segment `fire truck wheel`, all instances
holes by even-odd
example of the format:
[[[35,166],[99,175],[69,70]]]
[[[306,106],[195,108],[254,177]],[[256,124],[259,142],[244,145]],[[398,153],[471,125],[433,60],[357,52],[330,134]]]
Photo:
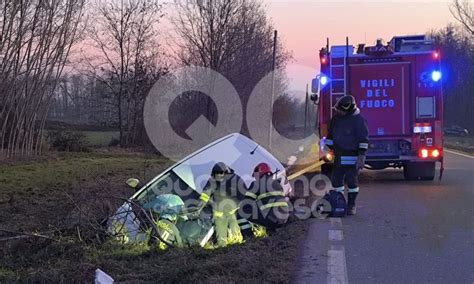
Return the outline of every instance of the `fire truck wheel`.
[[[435,162],[405,162],[404,165],[404,176],[406,180],[433,180],[435,176]]]

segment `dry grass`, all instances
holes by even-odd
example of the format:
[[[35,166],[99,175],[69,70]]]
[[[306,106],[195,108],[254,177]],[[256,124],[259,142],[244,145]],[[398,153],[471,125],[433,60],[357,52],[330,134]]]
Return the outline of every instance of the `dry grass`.
[[[445,146],[449,148],[462,151],[467,153],[474,154],[474,137],[445,137]]]
[[[99,198],[108,195],[129,197],[132,192],[122,184],[127,177],[136,177],[146,180],[151,178],[171,163],[158,157],[134,153],[101,153],[61,154],[31,161],[20,161],[0,165],[0,229],[18,232],[39,232],[51,238],[28,237],[0,242],[0,282],[92,282],[95,269],[100,268],[113,276],[115,280],[128,283],[185,282],[193,281],[213,283],[218,282],[234,283],[239,282],[289,282],[299,247],[299,241],[305,234],[304,222],[295,222],[271,234],[268,238],[250,241],[243,245],[214,250],[191,249],[160,251],[154,248],[127,247],[108,241],[104,243],[102,238],[84,230],[77,233],[77,217],[74,213],[78,206],[88,209],[95,208],[94,214],[104,215],[118,207],[120,200],[110,198],[110,205]],[[0,231],[0,238],[13,236]]]

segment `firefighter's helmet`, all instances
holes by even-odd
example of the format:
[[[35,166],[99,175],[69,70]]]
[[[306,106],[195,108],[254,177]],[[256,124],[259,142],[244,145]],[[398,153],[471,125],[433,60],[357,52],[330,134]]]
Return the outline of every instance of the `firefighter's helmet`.
[[[349,114],[354,112],[357,106],[356,107],[356,102],[354,97],[350,95],[347,95],[342,97],[336,102],[335,107],[335,109],[345,114]]]
[[[260,176],[267,175],[271,175],[272,173],[270,166],[266,163],[263,163],[263,162],[259,164],[254,168],[254,176]]]
[[[214,176],[217,174],[228,174],[232,173],[232,169],[224,163],[220,162],[218,163],[216,163],[212,169],[212,176]]]
[[[154,211],[158,213],[160,219],[166,219],[172,222],[176,222],[178,216],[182,211],[184,204],[183,200],[179,196],[172,194],[163,194],[156,197],[154,204]]]

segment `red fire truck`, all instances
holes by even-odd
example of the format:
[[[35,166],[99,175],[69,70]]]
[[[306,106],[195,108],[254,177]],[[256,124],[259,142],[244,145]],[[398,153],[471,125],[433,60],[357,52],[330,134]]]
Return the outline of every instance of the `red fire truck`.
[[[349,94],[355,97],[362,114],[368,121],[370,140],[366,167],[372,169],[382,169],[390,167],[403,168],[405,178],[409,180],[416,179],[432,180],[435,175],[435,162],[443,162],[443,110],[442,75],[440,65],[440,53],[436,48],[434,42],[423,36],[396,36],[386,45],[380,39],[375,46],[366,46],[360,43],[356,49],[349,44],[329,47],[329,39],[327,46],[320,51],[321,72],[313,82],[313,90],[319,111],[319,133],[323,140],[327,133],[327,129],[333,113],[333,106],[340,97]],[[331,164],[327,164],[323,170],[328,170]]]

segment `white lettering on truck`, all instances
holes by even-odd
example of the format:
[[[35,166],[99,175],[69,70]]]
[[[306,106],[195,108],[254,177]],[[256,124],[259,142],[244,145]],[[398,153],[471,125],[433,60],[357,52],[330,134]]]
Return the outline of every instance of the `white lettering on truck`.
[[[375,109],[384,108],[395,108],[395,100],[389,98],[390,92],[386,90],[390,88],[395,88],[395,79],[378,79],[376,80],[360,80],[360,86],[362,89],[366,89],[366,96],[367,100],[360,100],[359,105],[360,108],[377,108]]]

